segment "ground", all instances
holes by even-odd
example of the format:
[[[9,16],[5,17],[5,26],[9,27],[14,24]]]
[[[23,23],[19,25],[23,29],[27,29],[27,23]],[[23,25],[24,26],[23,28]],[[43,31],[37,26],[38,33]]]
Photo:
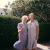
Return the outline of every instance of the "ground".
[[[48,44],[43,44],[45,45],[39,44],[37,44],[37,50],[50,50],[50,45]],[[16,50],[14,49],[10,48],[12,49],[0,49],[1,50]]]

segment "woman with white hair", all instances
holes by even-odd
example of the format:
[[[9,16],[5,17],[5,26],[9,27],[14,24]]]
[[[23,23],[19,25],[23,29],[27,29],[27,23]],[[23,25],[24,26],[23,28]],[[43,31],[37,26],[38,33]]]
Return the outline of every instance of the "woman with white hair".
[[[19,36],[19,40],[15,42],[13,46],[15,47],[13,48],[16,48],[18,50],[24,50],[26,45],[27,37],[27,23],[26,25],[28,17],[25,15],[24,16],[23,15],[21,19],[23,20],[19,23],[18,22],[18,27],[17,25]]]
[[[38,37],[39,33],[39,25],[37,20],[35,20],[35,16],[34,13],[30,13],[29,15],[30,21],[26,24],[28,24],[28,47],[27,45],[28,49],[29,50],[36,50]]]

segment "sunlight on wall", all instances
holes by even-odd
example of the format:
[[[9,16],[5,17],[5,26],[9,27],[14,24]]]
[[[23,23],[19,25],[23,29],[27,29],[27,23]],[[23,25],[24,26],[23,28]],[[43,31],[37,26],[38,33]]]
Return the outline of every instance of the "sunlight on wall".
[[[0,0],[0,8],[2,8],[7,4],[8,4],[9,1],[11,3],[15,0]]]

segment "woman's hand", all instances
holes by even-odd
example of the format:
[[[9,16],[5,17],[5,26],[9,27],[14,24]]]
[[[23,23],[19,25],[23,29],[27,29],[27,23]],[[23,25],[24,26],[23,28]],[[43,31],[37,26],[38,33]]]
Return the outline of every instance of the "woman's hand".
[[[23,27],[22,29],[21,27],[18,31],[18,32],[23,33],[24,31]]]

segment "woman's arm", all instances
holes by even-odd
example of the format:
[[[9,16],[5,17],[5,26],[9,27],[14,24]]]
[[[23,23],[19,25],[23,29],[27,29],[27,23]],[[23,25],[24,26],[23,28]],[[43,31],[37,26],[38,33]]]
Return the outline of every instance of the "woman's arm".
[[[36,28],[36,40],[38,40],[39,36],[39,24],[37,20],[35,20]]]
[[[23,32],[22,24],[19,23],[17,27],[18,28],[18,32],[21,33]]]
[[[39,35],[39,26],[36,26],[36,38],[38,41]]]

